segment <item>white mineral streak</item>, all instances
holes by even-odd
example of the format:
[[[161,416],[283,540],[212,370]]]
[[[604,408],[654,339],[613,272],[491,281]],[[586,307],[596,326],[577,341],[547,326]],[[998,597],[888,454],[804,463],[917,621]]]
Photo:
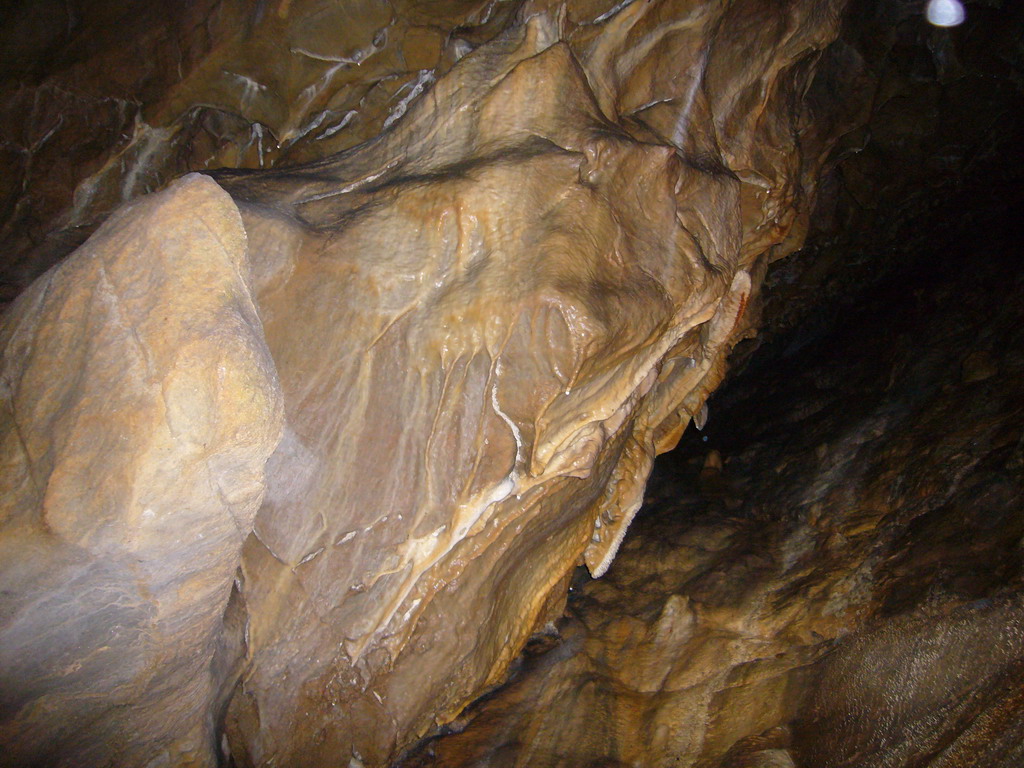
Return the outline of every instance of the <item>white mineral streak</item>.
[[[601,14],[594,19],[592,23],[599,24],[604,22],[618,14],[622,10],[631,4],[635,0],[619,0],[621,1],[607,11]]]
[[[697,92],[702,85],[704,79],[708,56],[707,48],[701,50],[698,60],[690,68],[688,75],[690,83],[685,93],[684,100],[678,116],[672,142],[678,147],[685,147],[690,117]]]
[[[239,99],[242,112],[247,112],[250,108],[254,99],[268,90],[268,86],[259,82],[248,76],[230,71],[224,70],[223,74],[241,85],[241,93]]]
[[[310,51],[300,47],[294,47],[290,48],[290,52],[318,61],[343,64],[351,66],[353,65],[357,66],[376,51],[376,47],[372,45],[358,50],[350,56],[334,56],[326,54],[321,54]]]
[[[261,168],[264,167],[264,160],[263,137],[264,130],[262,124],[254,122],[251,129],[252,139],[256,141],[258,161]]]
[[[313,102],[330,87],[338,73],[351,66],[353,62],[347,59],[340,60],[325,69],[318,78],[303,89],[299,94],[296,103],[290,111],[291,117],[288,124],[282,128],[280,133],[282,145],[293,143],[298,140],[304,118]]]
[[[287,145],[292,144],[304,137],[311,132],[317,129],[326,119],[331,114],[330,110],[325,109],[313,115],[311,119],[304,125],[287,138],[282,140],[282,145]]]
[[[511,430],[517,446],[516,457],[509,475],[486,492],[479,494],[456,508],[451,526],[441,526],[426,538],[407,539],[397,565],[385,572],[377,574],[374,581],[386,575],[404,570],[407,566],[411,566],[409,573],[392,599],[378,612],[372,628],[361,638],[354,640],[349,647],[354,660],[358,660],[367,643],[377,634],[386,629],[422,575],[436,565],[458,545],[477,524],[486,519],[486,514],[515,492],[517,484],[517,469],[522,447],[522,438],[519,428],[500,408],[497,398],[497,380],[491,388],[491,400],[494,411]],[[406,613],[403,622],[407,622],[421,601],[417,598]],[[500,359],[495,368],[495,379],[500,373]]]
[[[169,140],[175,131],[168,128],[153,128],[140,119],[135,122],[135,132],[130,146],[131,152],[127,149],[120,154],[125,167],[121,189],[121,201],[126,202],[135,198],[138,194],[153,191],[147,184],[140,191],[139,186],[144,184],[160,153],[166,151],[169,145]]]
[[[316,137],[317,141],[329,138],[347,126],[358,113],[356,110],[349,110],[344,114],[339,122],[333,125],[329,126]]]
[[[419,71],[416,80],[404,86],[399,90],[409,89],[409,91],[389,113],[383,124],[383,131],[387,129],[398,120],[405,115],[410,105],[427,87],[435,82],[435,77],[432,70],[424,69]]]

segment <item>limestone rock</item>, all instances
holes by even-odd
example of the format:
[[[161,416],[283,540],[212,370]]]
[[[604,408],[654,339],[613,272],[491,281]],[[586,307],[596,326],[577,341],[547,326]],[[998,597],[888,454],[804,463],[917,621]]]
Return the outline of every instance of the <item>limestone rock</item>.
[[[184,172],[220,167],[268,167],[283,160],[292,164],[322,157],[374,137],[459,58],[510,24],[523,1],[495,3],[484,0],[438,4],[376,0],[283,0],[247,4],[217,0],[172,4],[109,0],[99,5],[81,0],[10,0],[0,12],[0,154],[8,171],[0,177],[0,244],[6,257],[0,267],[0,302],[10,301],[33,277],[66,253],[120,204],[160,188]]]
[[[609,573],[599,581],[577,574],[566,615],[515,663],[508,684],[467,708],[448,731],[435,734],[399,764],[407,768],[633,766],[868,768],[1017,768],[1024,760],[1024,547],[1024,476],[1020,460],[1024,431],[1024,278],[1019,269],[1019,189],[1006,218],[962,225],[955,238],[933,226],[947,211],[923,222],[930,246],[917,251],[913,274],[928,274],[907,307],[904,272],[875,280],[806,347],[792,351],[799,328],[778,336],[763,358],[718,392],[707,443],[694,434],[680,446],[684,456],[656,467],[650,493],[657,501],[640,516]],[[729,480],[743,498],[737,507],[724,494],[708,494],[709,444],[726,456]],[[963,381],[958,375],[965,350],[988,349],[1000,375]],[[1006,193],[995,188],[986,201],[996,207]],[[963,210],[967,195],[949,200],[951,210]]]
[[[244,670],[230,704],[226,730],[232,757],[243,764],[329,764],[340,755],[381,766],[435,723],[450,720],[475,693],[499,680],[534,628],[545,623],[569,573],[583,557],[596,576],[606,571],[637,508],[655,452],[669,449],[724,373],[724,357],[753,322],[746,312],[769,249],[789,232],[803,179],[790,176],[791,134],[779,129],[798,119],[788,98],[810,75],[781,68],[826,43],[836,28],[828,12],[807,25],[799,9],[777,10],[764,74],[736,86],[762,100],[689,115],[681,100],[677,117],[707,131],[713,118],[736,129],[725,145],[747,177],[689,160],[684,146],[653,140],[649,128],[616,126],[620,108],[603,102],[626,86],[605,71],[635,29],[652,46],[676,39],[640,4],[607,23],[608,44],[571,31],[561,14],[536,9],[518,26],[459,61],[391,130],[359,148],[306,166],[214,175],[239,203],[250,238],[258,305],[283,388],[287,418],[286,438],[268,466],[268,493],[243,556]],[[707,70],[725,73],[736,51],[723,43]],[[657,80],[667,100],[693,85]],[[777,179],[764,194],[747,188],[755,177]],[[637,78],[656,64],[652,58],[630,60]],[[723,25],[731,18],[725,5],[714,6]]]
[[[282,413],[280,391],[249,288],[245,233],[236,206],[212,180],[195,174],[119,212],[70,258],[35,283],[5,314],[0,332],[0,463],[0,765],[211,765],[217,679],[211,667],[241,551],[264,493],[264,465],[280,436]]]
[[[198,348],[188,371],[168,361],[161,399],[141,401],[128,431],[80,391],[106,357],[74,343],[74,365],[38,407],[37,422],[65,419],[96,435],[96,462],[57,468],[52,500],[26,500],[59,536],[82,537],[107,569],[125,547],[163,553],[152,585],[126,566],[103,582],[123,591],[143,582],[151,597],[117,602],[152,610],[131,627],[172,614],[182,664],[157,674],[139,661],[144,693],[118,679],[96,689],[95,706],[125,705],[138,749],[203,763],[219,748],[238,765],[383,765],[502,676],[531,633],[557,615],[569,576],[580,561],[596,576],[608,570],[639,507],[654,455],[674,446],[724,376],[726,355],[757,327],[760,291],[768,263],[793,251],[803,240],[820,170],[835,142],[862,119],[874,75],[848,44],[832,46],[845,2],[591,2],[434,3],[304,0],[248,4],[207,1],[176,14],[110,2],[98,23],[95,65],[62,32],[24,38],[14,57],[27,75],[5,85],[2,150],[11,159],[3,232],[19,243],[69,243],[113,207],[187,170],[225,165],[264,171],[216,174],[240,210],[250,247],[243,256],[234,206],[208,182],[191,177],[158,205],[206,190],[187,210],[233,223],[210,225],[230,255],[232,287],[218,300],[189,256],[140,283],[149,260],[117,272],[133,288],[131,321],[142,349]],[[634,692],[645,695],[674,680],[658,659],[681,642],[693,642],[700,659],[750,660],[720,638],[750,628],[749,606],[761,598],[711,569],[705,591],[741,607],[671,598],[649,616],[609,623],[599,665],[614,665],[638,645]],[[195,563],[140,511],[133,536],[100,485],[97,515],[84,515],[97,477],[117,477],[144,502],[152,493],[245,539],[189,528],[220,543]],[[102,274],[47,293],[53,275],[22,298],[12,318],[55,295],[70,308],[106,297]],[[206,253],[192,222],[155,218],[144,228],[153,242]],[[147,359],[104,378],[111,398],[142,381],[165,370]],[[29,248],[11,257],[4,280],[16,288],[46,258]],[[204,383],[205,359],[232,349],[223,399]],[[874,524],[870,515],[829,529],[823,546],[838,549]],[[164,444],[180,437],[186,444],[222,446],[207,470]],[[770,662],[734,674],[774,692],[785,674]],[[709,495],[742,504],[731,466],[705,484]],[[201,582],[202,603],[164,596],[158,589],[186,578]],[[279,406],[286,414],[282,440],[266,466],[266,498],[253,521],[263,462],[275,442]],[[707,528],[701,547],[733,557],[727,526]],[[771,742],[743,758],[785,764],[790,744]],[[72,338],[91,322],[59,307],[72,320],[54,326]],[[251,493],[211,492],[204,471]],[[737,582],[770,566],[745,553]],[[104,238],[156,204],[151,200],[110,224]],[[741,708],[722,732],[748,737]],[[696,543],[664,567],[687,572]],[[59,548],[24,561],[49,564],[71,556]],[[59,4],[73,33],[79,31],[74,2]],[[679,736],[671,719],[655,735],[664,744]],[[167,317],[166,329],[134,322],[135,316]],[[67,365],[56,351],[33,374]],[[136,463],[156,454],[157,468],[135,475]],[[224,740],[214,746],[212,721],[223,716]],[[113,455],[126,469],[92,469]],[[101,632],[128,620],[95,619]],[[639,723],[630,702],[622,729]],[[63,53],[32,60],[31,48]],[[197,673],[204,654],[214,669]]]

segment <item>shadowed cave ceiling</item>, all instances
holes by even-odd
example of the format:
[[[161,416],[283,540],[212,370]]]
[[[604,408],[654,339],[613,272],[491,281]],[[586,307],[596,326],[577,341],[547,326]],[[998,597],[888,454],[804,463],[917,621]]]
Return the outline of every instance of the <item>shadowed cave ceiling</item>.
[[[995,1],[967,3],[964,26],[930,27],[921,2],[776,0],[587,2],[227,2],[32,2],[0,9],[0,244],[0,766],[713,766],[717,768],[1024,765],[1024,605],[1021,601],[1024,341],[1020,231],[1024,7]]]

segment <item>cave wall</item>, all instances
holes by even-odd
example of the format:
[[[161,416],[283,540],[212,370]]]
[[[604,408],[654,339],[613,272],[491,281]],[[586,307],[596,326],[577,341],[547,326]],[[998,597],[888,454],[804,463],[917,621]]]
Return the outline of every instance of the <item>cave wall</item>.
[[[659,3],[654,7],[586,2],[563,4],[508,2],[393,3],[374,0],[350,3],[309,0],[179,3],[11,2],[1,13],[0,147],[8,167],[2,199],[3,301],[9,301],[36,276],[83,241],[117,205],[159,188],[184,172],[222,167],[262,168],[320,159],[373,138],[402,119],[410,106],[460,59],[539,12],[558,18],[558,33],[578,60],[604,116],[641,140],[676,146],[705,170],[725,166],[772,198],[769,209],[787,231],[793,199],[809,192],[822,146],[807,139],[816,131],[803,105],[783,103],[800,95],[817,55],[833,37],[842,2],[786,10],[756,3]],[[821,138],[827,144],[839,134],[834,128]],[[763,222],[769,241],[778,236]]]
[[[565,616],[534,637],[505,683],[406,756],[402,766],[470,766],[686,765],[722,768],[870,768],[881,766],[1012,768],[1024,760],[1024,604],[1020,593],[1024,577],[1024,409],[1019,395],[1024,378],[1024,283],[1016,245],[1022,233],[1015,211],[1024,189],[1019,185],[960,193],[948,202],[974,214],[951,224],[940,208],[930,219],[903,222],[908,236],[923,225],[932,233],[913,238],[928,245],[886,276],[860,283],[855,261],[838,270],[858,300],[825,316],[812,338],[784,316],[746,366],[711,398],[713,411],[702,435],[685,436],[678,450],[659,459],[647,491],[647,502],[608,575],[598,581],[577,573]]]
[[[864,125],[841,142],[824,177],[806,248],[771,266],[766,279],[763,328],[733,351],[731,377],[711,399],[707,423],[656,464],[641,512],[609,573],[597,582],[577,573],[565,616],[534,636],[503,686],[490,692],[404,758],[402,766],[694,765],[723,767],[1017,766],[1024,757],[1021,524],[1023,414],[1020,403],[1024,302],[1019,258],[1021,178],[1020,15],[978,7],[973,25],[950,38],[859,5],[848,14],[836,49],[857,50],[881,82]],[[976,85],[977,102],[950,95]]]
[[[596,576],[608,569],[641,502],[654,454],[672,448],[721,380],[728,351],[757,326],[761,284],[769,263],[795,251],[807,233],[819,177],[836,144],[869,118],[880,81],[869,56],[837,37],[843,3],[728,3],[276,3],[22,5],[5,12],[4,149],[10,157],[3,228],[5,300],[18,296],[3,318],[4,480],[0,538],[6,546],[3,646],[5,758],[11,764],[168,764],[384,765],[503,676],[531,633],[558,615],[573,568],[583,561]],[[27,288],[26,284],[96,230],[87,242]],[[117,205],[151,194],[96,227]],[[252,169],[183,176],[217,166]]]

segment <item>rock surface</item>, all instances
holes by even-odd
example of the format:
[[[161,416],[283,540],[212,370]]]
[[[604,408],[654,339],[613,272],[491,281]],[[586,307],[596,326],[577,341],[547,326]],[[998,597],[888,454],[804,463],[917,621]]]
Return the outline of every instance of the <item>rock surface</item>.
[[[1024,762],[1024,549],[1024,402],[1024,281],[1017,264],[1019,188],[990,190],[973,227],[945,218],[945,209],[921,223],[933,246],[885,280],[873,282],[839,316],[822,307],[828,323],[813,341],[802,343],[800,329],[777,334],[742,375],[717,393],[706,444],[693,436],[657,466],[645,509],[607,576],[595,582],[578,573],[566,617],[534,638],[506,685],[472,706],[441,735],[424,743],[402,766],[646,766],[872,768],[891,766],[1014,768]],[[961,361],[965,348],[982,353],[999,369],[999,376],[962,377]],[[966,194],[949,202],[949,210],[963,210]]]
[[[80,3],[69,1],[0,10],[2,151],[10,161],[3,194],[4,301],[91,231],[111,209],[187,171],[223,165],[265,170],[188,177],[112,218],[86,247],[23,294],[3,319],[5,508],[0,520],[4,583],[0,636],[5,759],[15,764],[384,765],[503,677],[531,633],[558,617],[576,564],[604,574],[641,502],[654,454],[674,446],[690,422],[708,427],[707,396],[721,381],[730,349],[756,329],[767,264],[796,250],[808,230],[822,167],[831,168],[821,206],[832,229],[895,157],[958,168],[1007,117],[988,122],[946,110],[947,97],[968,86],[996,106],[1018,90],[1012,40],[973,56],[971,78],[946,37],[928,40],[932,58],[896,78],[881,63],[906,56],[907,4],[854,2],[837,43],[844,2],[590,2],[328,2]],[[636,675],[642,696],[664,690],[664,657],[710,616],[718,623],[703,652],[730,660],[712,678],[750,672],[770,702],[778,680],[821,655],[814,641],[772,668],[757,649],[791,647],[771,634],[797,613],[826,638],[856,625],[798,590],[778,617],[734,612],[781,584],[773,553],[755,555],[746,535],[787,543],[791,530],[716,523],[664,563],[707,549],[694,568],[718,567],[694,595],[659,604],[654,631],[647,615],[587,627],[610,642],[596,657]],[[759,764],[786,765],[808,731],[748,733],[743,685],[717,690],[714,700],[688,701],[712,720],[716,760],[750,734]],[[646,760],[636,734],[691,757],[670,707],[661,731],[638,719],[642,698],[623,704],[622,733],[579,746],[612,760],[609,743],[628,744],[628,762]],[[734,472],[727,449],[702,457],[697,488],[735,512]],[[1015,368],[997,355],[961,354],[949,365],[963,386],[990,386]],[[836,256],[797,261],[795,288],[808,290]],[[873,226],[884,228],[900,185],[883,185]],[[932,143],[933,126],[952,114],[954,141]],[[763,622],[764,646],[745,644],[747,623]],[[839,663],[819,673],[844,681],[852,673]],[[853,130],[891,105],[890,120]],[[633,645],[648,647],[641,663],[625,661]]]
[[[186,171],[220,167],[263,167],[284,159],[293,163],[325,156],[376,136],[391,117],[403,114],[406,104],[462,55],[503,28],[522,3],[462,2],[431,4],[377,0],[278,0],[244,3],[207,0],[189,3],[65,0],[13,0],[0,9],[0,151],[8,171],[0,179],[0,247],[6,256],[0,275],[0,300],[8,300],[36,275],[79,243],[118,205],[163,186]]]
[[[811,74],[821,49],[831,40],[844,0],[781,8],[753,2],[670,0],[644,3],[465,0],[427,4],[406,0],[279,0],[245,3],[210,0],[187,4],[109,0],[100,6],[80,0],[15,0],[0,11],[0,152],[9,170],[0,181],[0,301],[8,301],[42,271],[71,250],[120,204],[159,188],[184,172],[219,167],[258,168],[316,160],[358,145],[401,121],[412,105],[461,59],[539,12],[560,18],[560,35],[581,62],[604,116],[640,138],[676,146],[705,169],[729,170],[753,185],[743,200],[770,213],[763,230],[771,242],[788,228],[791,201],[810,202],[801,186],[814,183],[823,146],[813,140],[818,128],[803,109],[782,115]]]
[[[113,216],[81,249],[34,284],[9,310],[0,329],[0,436],[0,584],[0,762],[4,765],[211,765],[218,674],[211,667],[240,554],[265,490],[263,466],[279,440],[283,413],[280,390],[249,290],[245,235],[238,211],[225,192],[207,177],[191,176]]]
[[[303,167],[218,177],[242,209],[260,327],[265,335],[285,400],[284,438],[267,467],[267,498],[246,541],[213,675],[226,687],[225,748],[240,764],[332,764],[339,756],[378,765],[500,678],[529,635],[557,613],[570,571],[582,558],[599,575],[608,567],[640,502],[654,453],[671,447],[722,376],[730,347],[752,327],[757,312],[749,312],[769,258],[797,244],[818,168],[844,123],[818,131],[800,98],[837,29],[839,3],[765,7],[757,3],[513,6],[491,43],[463,45],[435,34],[406,54],[452,44],[459,61],[429,89],[430,68],[415,81],[379,125],[389,130],[357,149]],[[315,32],[297,5],[257,12],[240,38],[231,11],[208,8],[210,34],[179,54],[182,80],[134,85],[153,89],[131,140],[79,186],[69,221],[77,227],[114,192],[116,202],[137,192],[155,157],[175,157],[176,120],[193,103],[236,99],[254,126],[272,125],[280,147],[313,129],[301,128],[312,100],[343,92],[361,64],[391,44],[415,38],[414,13],[368,4],[353,35],[369,48],[318,48],[336,24],[339,5],[308,3],[336,20]],[[235,562],[224,552],[213,569],[220,599],[207,601],[193,634],[208,646]],[[264,54],[257,39],[282,30],[300,69]],[[142,28],[175,30],[180,40],[198,10]],[[224,96],[222,74],[246,87]],[[205,419],[226,403],[196,405]],[[100,44],[104,63],[125,54]]]
[[[732,80],[698,109],[682,97],[695,81],[657,80],[658,57],[623,57],[629,34],[684,54],[714,28],[730,28],[736,6],[707,8],[680,39],[649,17],[655,6],[637,6],[615,18],[578,58],[558,17],[540,12],[458,63],[390,132],[356,150],[308,166],[261,172],[215,174],[241,207],[250,238],[258,303],[284,392],[287,415],[285,440],[268,467],[268,497],[243,556],[240,595],[247,616],[244,669],[227,715],[226,732],[232,755],[243,763],[328,763],[341,754],[370,765],[386,764],[407,743],[455,715],[475,693],[499,680],[532,631],[550,619],[581,556],[596,576],[606,571],[636,510],[654,454],[671,447],[722,375],[724,355],[751,326],[745,313],[770,251],[781,244],[812,181],[795,173],[791,93],[804,87],[812,70],[787,68],[824,45],[835,28],[833,14],[809,20],[795,7],[769,17],[759,77]],[[631,78],[646,78],[641,100],[674,101],[679,146],[651,142],[654,129],[633,119],[634,136],[622,127]],[[707,78],[722,75],[749,41],[739,29],[721,39],[700,70]],[[689,161],[693,136],[718,134],[715,155]]]

